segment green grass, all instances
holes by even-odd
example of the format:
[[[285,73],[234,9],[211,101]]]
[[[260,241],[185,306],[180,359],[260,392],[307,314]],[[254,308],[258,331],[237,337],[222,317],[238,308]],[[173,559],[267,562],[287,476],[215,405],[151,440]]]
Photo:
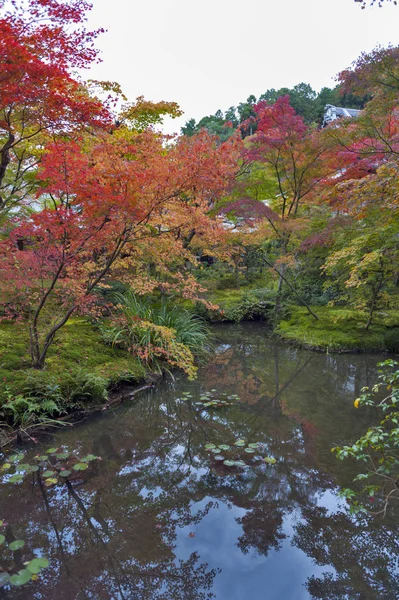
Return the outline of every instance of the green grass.
[[[14,397],[19,394],[25,396],[30,395],[41,398],[54,399],[63,411],[71,410],[86,403],[95,403],[105,399],[108,390],[121,381],[141,381],[147,374],[140,362],[122,350],[104,344],[100,332],[91,324],[83,319],[76,318],[70,320],[60,332],[49,351],[45,369],[41,371],[30,368],[29,345],[28,333],[21,323],[0,322],[0,405],[10,396]]]
[[[341,308],[325,307],[312,307],[320,320],[316,321],[307,311],[305,307],[290,307],[290,317],[279,322],[276,332],[284,339],[291,341],[303,346],[324,351],[338,352],[353,351],[399,351],[399,310],[389,310],[376,313],[374,321],[367,332],[365,326],[367,319],[366,314],[360,311]]]

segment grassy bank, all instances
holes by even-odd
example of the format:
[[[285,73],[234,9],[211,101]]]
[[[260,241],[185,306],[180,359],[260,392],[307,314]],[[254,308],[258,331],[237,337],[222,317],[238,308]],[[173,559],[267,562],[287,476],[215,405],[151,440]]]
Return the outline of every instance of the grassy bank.
[[[20,425],[37,415],[56,415],[103,402],[107,399],[108,391],[122,381],[137,382],[142,381],[146,375],[146,371],[138,359],[131,357],[127,352],[111,346],[105,345],[99,332],[93,325],[83,319],[70,319],[60,333],[50,349],[45,369],[41,371],[30,368],[29,343],[26,328],[17,323],[0,322],[0,422],[11,422]]]
[[[197,307],[202,315],[211,322],[219,322],[223,321],[230,322],[239,322],[245,320],[258,319],[267,320],[270,312],[274,307],[274,302],[270,298],[270,290],[248,286],[234,289],[212,290],[206,294],[206,299],[213,304],[219,307],[216,311],[205,310]]]
[[[389,310],[377,313],[371,327],[366,331],[367,315],[361,311],[330,307],[313,307],[314,312],[319,316],[317,321],[310,315],[304,307],[290,307],[289,317],[279,322],[275,331],[284,339],[305,347],[317,350],[332,352],[359,351],[394,352],[399,352],[399,310]]]

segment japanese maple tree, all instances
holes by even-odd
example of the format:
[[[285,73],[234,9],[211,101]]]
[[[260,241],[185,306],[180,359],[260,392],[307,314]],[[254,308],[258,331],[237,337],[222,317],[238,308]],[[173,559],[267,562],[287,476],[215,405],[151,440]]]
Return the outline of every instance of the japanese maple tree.
[[[28,174],[37,167],[45,143],[55,135],[65,135],[74,136],[88,126],[109,125],[111,116],[103,103],[89,94],[87,89],[71,74],[72,70],[86,68],[98,57],[93,43],[100,31],[88,32],[84,25],[87,12],[92,6],[84,0],[0,0],[2,15],[0,19],[0,61],[2,65],[0,76],[0,213],[8,213],[16,204],[31,197],[35,180]]]
[[[174,290],[186,297],[195,296],[199,287],[191,277],[183,278],[183,262],[189,260],[187,238],[196,235],[216,244],[223,231],[219,223],[207,215],[215,196],[223,192],[234,177],[237,163],[233,144],[220,146],[206,133],[183,139],[167,149],[164,137],[150,130],[139,133],[129,132],[126,137],[106,134],[77,141],[59,140],[48,146],[40,167],[38,195],[43,208],[27,217],[21,215],[16,218],[10,236],[0,243],[0,268],[4,301],[3,310],[10,316],[16,316],[29,324],[32,365],[40,369],[44,366],[47,353],[57,332],[75,311],[96,313],[98,297],[95,290],[111,276],[132,285],[142,293],[161,285],[167,290]],[[147,267],[149,261],[153,262],[164,275],[162,281],[149,277]]]

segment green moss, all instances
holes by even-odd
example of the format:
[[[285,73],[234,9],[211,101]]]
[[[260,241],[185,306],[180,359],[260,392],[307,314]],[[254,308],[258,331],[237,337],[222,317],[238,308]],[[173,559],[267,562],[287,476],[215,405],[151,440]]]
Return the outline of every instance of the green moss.
[[[5,322],[0,323],[0,407],[9,395],[13,397],[19,394],[36,398],[55,400],[62,411],[72,410],[80,405],[102,401],[106,398],[107,391],[121,381],[140,381],[145,377],[146,373],[139,360],[130,356],[127,352],[104,344],[100,332],[92,325],[83,319],[76,318],[70,320],[60,332],[49,351],[45,369],[41,371],[30,368],[29,341],[26,329],[21,324]]]
[[[267,318],[268,313],[274,305],[274,291],[264,288],[258,288],[251,285],[243,287],[231,289],[215,290],[206,294],[206,299],[213,304],[220,308],[215,311],[207,311],[202,313],[209,321],[233,321],[237,322],[254,318]]]
[[[399,324],[399,311],[392,310],[376,313],[373,323],[368,330],[364,329],[367,319],[366,314],[355,310],[327,307],[312,307],[318,318],[317,322],[307,311],[305,307],[291,307],[289,319],[281,320],[275,332],[285,339],[292,341],[304,346],[325,351],[339,352],[348,351],[391,351],[395,342],[393,338]]]

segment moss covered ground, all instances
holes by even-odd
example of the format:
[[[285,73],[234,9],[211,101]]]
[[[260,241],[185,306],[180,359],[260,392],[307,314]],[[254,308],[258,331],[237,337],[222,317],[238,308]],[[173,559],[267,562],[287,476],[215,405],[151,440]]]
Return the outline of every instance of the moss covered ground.
[[[146,372],[140,362],[122,350],[104,344],[97,328],[84,319],[76,318],[70,320],[59,333],[50,349],[44,370],[40,371],[30,368],[29,345],[28,333],[25,327],[18,323],[4,322],[0,323],[0,406],[7,398],[14,397],[18,394],[25,396],[45,397],[53,400],[65,410],[72,409],[85,403],[96,403],[106,399],[108,390],[122,381],[136,382],[144,379]]]
[[[304,307],[290,307],[288,317],[280,321],[275,331],[284,339],[309,348],[331,352],[360,351],[393,352],[399,352],[399,310],[389,310],[376,313],[372,325],[366,330],[367,315],[361,311],[326,306],[312,307],[319,320],[314,319]]]

